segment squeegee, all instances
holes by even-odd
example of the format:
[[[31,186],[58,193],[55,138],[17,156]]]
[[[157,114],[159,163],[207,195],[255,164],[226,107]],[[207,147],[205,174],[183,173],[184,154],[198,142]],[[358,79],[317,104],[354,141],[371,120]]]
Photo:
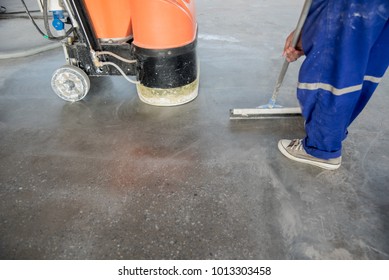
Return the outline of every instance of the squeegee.
[[[282,84],[289,65],[289,62],[285,58],[282,68],[280,72],[270,100],[269,100],[268,104],[262,105],[255,108],[243,109],[230,109],[230,119],[252,119],[275,118],[281,118],[301,115],[301,107],[282,107],[281,105],[275,104]],[[292,41],[292,47],[296,48],[298,42],[301,34],[302,29],[308,14],[310,8],[313,0],[306,0],[303,7],[301,14],[296,27]]]

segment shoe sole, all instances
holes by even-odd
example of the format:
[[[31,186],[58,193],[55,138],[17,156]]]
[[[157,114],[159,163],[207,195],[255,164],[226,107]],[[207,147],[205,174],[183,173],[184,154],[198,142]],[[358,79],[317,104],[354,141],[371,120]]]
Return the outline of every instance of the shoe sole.
[[[282,144],[280,140],[278,143],[278,148],[283,155],[290,159],[298,162],[307,164],[322,168],[328,170],[335,170],[339,168],[341,164],[335,164],[337,165],[332,164],[328,164],[320,162],[316,162],[311,160],[299,158],[294,156],[290,154]]]

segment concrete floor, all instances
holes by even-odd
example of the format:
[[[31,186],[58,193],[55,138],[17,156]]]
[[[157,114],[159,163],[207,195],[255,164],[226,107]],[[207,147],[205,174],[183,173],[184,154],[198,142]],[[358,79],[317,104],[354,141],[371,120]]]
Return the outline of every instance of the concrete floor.
[[[304,137],[302,118],[274,120],[229,121],[229,108],[255,107],[268,101],[282,62],[281,53],[286,35],[293,29],[303,1],[280,0],[242,1],[226,0],[197,1],[199,43],[198,50],[201,67],[200,94],[196,100],[184,106],[167,108],[151,107],[140,102],[133,86],[120,77],[92,78],[92,89],[83,101],[71,104],[60,99],[51,91],[50,82],[52,72],[65,63],[62,50],[58,49],[25,58],[0,60],[0,259],[389,259],[389,148],[389,124],[387,118],[389,99],[389,76],[385,77],[368,107],[351,127],[349,137],[344,143],[343,164],[338,171],[326,171],[290,161],[278,152],[277,141],[281,138]],[[27,19],[0,20],[1,52],[45,44]],[[296,105],[295,88],[299,63],[291,65],[279,101],[286,106]],[[1,3],[8,8],[21,9],[19,2],[8,0]]]

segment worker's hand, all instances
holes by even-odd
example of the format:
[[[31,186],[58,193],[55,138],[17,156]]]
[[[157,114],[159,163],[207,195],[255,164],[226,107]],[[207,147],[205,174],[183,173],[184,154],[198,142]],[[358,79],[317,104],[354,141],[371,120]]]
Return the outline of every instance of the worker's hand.
[[[294,31],[290,33],[290,34],[287,38],[285,44],[283,55],[288,62],[293,62],[297,60],[299,58],[304,55],[304,52],[302,48],[302,42],[301,37],[300,37],[296,47],[295,49],[292,45],[292,42],[294,34]]]

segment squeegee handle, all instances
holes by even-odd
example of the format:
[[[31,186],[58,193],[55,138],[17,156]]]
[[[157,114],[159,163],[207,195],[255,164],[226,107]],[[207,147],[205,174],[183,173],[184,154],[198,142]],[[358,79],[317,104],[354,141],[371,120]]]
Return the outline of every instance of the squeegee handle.
[[[301,33],[303,27],[309,12],[312,2],[312,0],[306,0],[302,9],[299,20],[295,29],[294,34],[292,41],[292,47],[296,47],[298,43]],[[270,101],[271,103],[275,104],[279,91],[280,88],[282,84],[289,65],[289,63],[285,58],[282,68],[278,77],[272,97]]]
[[[312,0],[306,0],[303,7],[301,14],[296,27],[295,29],[294,36],[292,40],[292,47],[296,47],[300,37],[301,33],[303,27],[309,12],[312,2]]]

